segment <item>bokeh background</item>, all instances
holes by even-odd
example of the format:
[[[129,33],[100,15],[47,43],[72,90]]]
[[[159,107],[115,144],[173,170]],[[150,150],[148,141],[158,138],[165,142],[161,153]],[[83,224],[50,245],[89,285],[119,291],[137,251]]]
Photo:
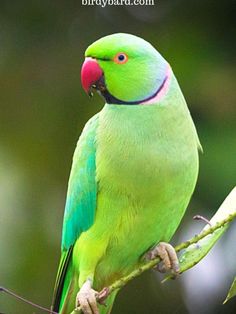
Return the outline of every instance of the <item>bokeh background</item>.
[[[77,139],[86,121],[102,108],[103,102],[97,95],[91,100],[83,93],[80,83],[80,68],[83,61],[83,53],[87,46],[99,37],[116,32],[129,32],[140,36],[151,42],[171,64],[182,88],[198,130],[204,152],[200,157],[200,173],[197,187],[188,211],[172,243],[176,244],[200,231],[203,226],[202,222],[193,222],[192,217],[198,213],[210,218],[236,183],[236,46],[236,1],[188,0],[155,0],[155,7],[82,7],[80,1],[40,0],[0,1],[0,6],[0,285],[5,286],[42,305],[49,307],[60,253],[60,238],[66,191],[72,156]],[[183,313],[236,313],[236,298],[223,306],[222,302],[236,272],[236,227],[234,223],[225,236],[202,262],[177,280],[160,285],[161,277],[150,271],[131,283],[120,293],[112,314]],[[0,312],[6,314],[44,313],[4,295],[0,294]]]

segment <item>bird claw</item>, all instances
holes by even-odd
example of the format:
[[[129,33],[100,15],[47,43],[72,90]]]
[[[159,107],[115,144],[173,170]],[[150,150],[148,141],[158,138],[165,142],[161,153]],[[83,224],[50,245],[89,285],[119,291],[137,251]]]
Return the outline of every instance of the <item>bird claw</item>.
[[[87,280],[83,285],[77,295],[76,300],[76,308],[80,307],[81,311],[85,314],[99,314],[98,305],[97,307],[97,302],[102,305],[106,306],[106,305],[105,301],[109,294],[110,293],[109,288],[105,287],[99,292],[98,292],[91,287],[91,281]]]
[[[99,293],[91,288],[91,281],[89,280],[87,280],[83,285],[78,293],[76,297],[76,308],[80,307],[83,313],[86,314],[99,314],[96,297]]]
[[[97,302],[102,305],[106,306],[106,305],[105,301],[109,294],[110,293],[109,288],[106,287],[102,289],[97,295]]]
[[[162,260],[163,264],[156,264],[158,265],[153,268],[156,270],[160,272],[164,273],[170,270],[172,271],[174,275],[178,275],[180,271],[179,263],[177,255],[175,250],[169,243],[161,242],[145,254],[145,259],[150,260],[154,259],[158,257]]]

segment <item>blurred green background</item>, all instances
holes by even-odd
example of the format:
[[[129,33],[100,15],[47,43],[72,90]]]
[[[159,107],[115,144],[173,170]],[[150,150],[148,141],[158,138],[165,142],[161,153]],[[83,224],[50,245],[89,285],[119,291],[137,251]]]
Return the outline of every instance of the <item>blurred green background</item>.
[[[236,62],[235,58],[236,34],[236,1],[156,0],[155,7],[82,7],[80,1],[40,0],[2,1],[0,4],[0,284],[42,305],[49,307],[60,253],[60,238],[66,191],[72,156],[78,137],[86,121],[102,108],[103,100],[96,95],[91,101],[82,90],[80,82],[80,69],[85,48],[95,40],[105,35],[120,31],[136,34],[151,42],[171,64],[186,98],[199,133],[204,152],[200,157],[200,174],[196,190],[188,211],[173,241],[175,243],[192,236],[204,226],[201,222],[192,222],[192,216],[196,214],[211,216],[235,184],[236,170]],[[236,313],[236,298],[222,307],[222,302],[236,272],[235,224],[204,261],[177,280],[160,285],[160,276],[150,272],[135,280],[120,293],[112,313],[117,314],[176,313]],[[43,313],[2,294],[0,298],[0,312],[6,314]]]

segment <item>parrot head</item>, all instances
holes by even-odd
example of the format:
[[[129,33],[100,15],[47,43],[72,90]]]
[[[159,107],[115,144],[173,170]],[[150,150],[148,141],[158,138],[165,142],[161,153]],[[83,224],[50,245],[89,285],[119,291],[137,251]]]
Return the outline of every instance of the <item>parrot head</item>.
[[[136,36],[122,33],[118,33],[101,38],[89,46],[85,52],[85,60],[82,66],[81,75],[81,81],[84,89],[91,97],[93,89],[98,91],[105,99],[106,103],[111,104],[121,104],[126,105],[137,104],[141,104],[151,100],[158,96],[165,87],[170,72],[170,68],[167,62],[157,51],[151,44]]]

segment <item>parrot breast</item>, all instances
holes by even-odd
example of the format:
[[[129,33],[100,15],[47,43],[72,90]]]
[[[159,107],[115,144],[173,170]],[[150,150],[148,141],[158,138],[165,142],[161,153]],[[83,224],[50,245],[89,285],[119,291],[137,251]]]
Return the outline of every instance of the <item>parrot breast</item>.
[[[99,287],[99,282],[108,284],[112,282],[114,274],[124,275],[133,269],[134,265],[139,263],[142,256],[149,248],[161,241],[168,242],[176,230],[182,218],[194,189],[198,172],[198,156],[196,131],[182,96],[177,89],[176,102],[168,106],[170,98],[165,99],[166,103],[149,106],[126,106],[106,105],[99,115],[99,126],[97,134],[97,155],[96,162],[98,186],[98,198],[96,218],[94,228],[99,221],[104,221],[107,227],[106,233],[109,238],[109,244],[103,259],[98,264],[95,277]]]

